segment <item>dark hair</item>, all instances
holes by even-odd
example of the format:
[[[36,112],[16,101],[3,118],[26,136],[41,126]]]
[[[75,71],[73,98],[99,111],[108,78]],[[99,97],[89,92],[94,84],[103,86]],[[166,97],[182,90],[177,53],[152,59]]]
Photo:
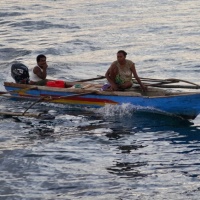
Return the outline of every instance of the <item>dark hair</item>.
[[[127,54],[124,50],[120,50],[116,53],[122,53],[124,56],[125,58]]]
[[[36,61],[39,62],[41,58],[46,58],[46,56],[42,54],[41,54],[37,56]]]

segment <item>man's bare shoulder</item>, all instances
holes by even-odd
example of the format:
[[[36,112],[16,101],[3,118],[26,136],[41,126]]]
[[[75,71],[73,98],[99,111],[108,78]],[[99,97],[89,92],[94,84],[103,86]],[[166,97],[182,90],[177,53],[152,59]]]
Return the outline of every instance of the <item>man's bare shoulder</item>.
[[[126,59],[126,61],[129,65],[133,65],[135,63],[131,60]]]
[[[118,61],[114,61],[114,63],[113,61],[111,65],[117,65]]]
[[[36,73],[41,71],[41,69],[37,66],[36,65],[33,69],[33,72]]]
[[[115,69],[116,68],[116,64],[114,63],[112,63],[108,69],[108,71],[111,71]]]

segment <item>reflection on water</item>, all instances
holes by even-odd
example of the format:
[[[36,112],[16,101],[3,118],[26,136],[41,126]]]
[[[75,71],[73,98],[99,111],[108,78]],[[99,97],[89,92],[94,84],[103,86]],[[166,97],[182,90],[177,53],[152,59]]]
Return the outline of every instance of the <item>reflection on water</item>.
[[[139,148],[143,148],[143,146],[142,145],[136,146],[138,145],[122,145],[124,146],[119,146],[119,150],[121,150],[121,153],[131,153],[133,149],[134,150],[137,150]]]
[[[116,161],[115,165],[112,166],[107,168],[108,172],[115,175],[119,176],[121,178],[138,178],[142,177],[140,178],[147,176],[147,174],[141,173],[139,169],[141,166],[145,166],[148,164],[146,163],[139,163],[141,162],[130,163],[120,162]]]
[[[53,115],[56,119],[39,119],[24,117],[10,117],[0,116],[0,199],[54,200],[81,199],[91,200],[96,199],[102,200],[109,199],[115,200],[172,199],[199,199],[200,177],[199,169],[200,163],[199,155],[200,143],[200,117],[191,122],[179,118],[156,113],[143,112],[138,108],[132,109],[128,106],[123,106],[93,110],[85,109],[77,109],[66,106],[41,103],[34,105],[30,112],[43,112]],[[48,74],[51,78],[71,81],[103,75],[109,66],[116,58],[116,50],[123,49],[129,53],[127,58],[135,62],[138,75],[142,77],[159,78],[179,78],[198,83],[200,79],[197,75],[199,66],[199,0],[149,1],[110,1],[106,0],[82,1],[47,0],[43,1],[34,0],[30,1],[23,1],[3,0],[0,7],[0,57],[1,81],[0,88],[4,92],[3,81],[14,81],[10,75],[10,68],[13,62],[21,62],[31,68],[36,65],[35,59],[38,54],[42,53],[47,55],[48,65]],[[16,111],[23,111],[31,104],[26,102],[17,102],[1,99],[1,110]]]
[[[55,117],[55,119],[49,120],[45,120],[21,117],[9,118],[1,118],[1,129],[6,129],[6,135],[1,133],[1,150],[0,169],[1,177],[4,177],[2,189],[4,194],[18,193],[17,184],[21,184],[24,192],[19,194],[16,198],[27,197],[24,193],[25,191],[34,196],[36,190],[48,191],[49,197],[56,199],[59,195],[61,199],[66,199],[63,195],[67,193],[71,199],[75,199],[81,196],[88,199],[88,193],[94,197],[102,194],[105,200],[109,194],[114,197],[118,194],[121,198],[132,199],[132,193],[133,187],[136,196],[141,199],[148,196],[155,196],[150,192],[153,190],[159,193],[158,199],[162,199],[163,194],[159,189],[161,185],[171,193],[171,197],[177,192],[177,188],[173,186],[178,184],[181,189],[185,188],[185,185],[179,183],[185,183],[188,188],[190,184],[195,183],[193,190],[187,189],[189,195],[194,191],[198,191],[199,184],[196,183],[200,177],[198,157],[200,140],[200,134],[199,127],[194,125],[192,122],[183,120],[179,118],[167,116],[155,113],[146,113],[138,111],[128,115],[123,115],[107,116],[85,109],[84,110],[67,107],[53,107],[51,104],[51,112]],[[9,132],[6,127],[8,122],[13,125]],[[27,184],[37,188],[31,191],[26,185]],[[37,105],[32,111],[37,111],[41,106]],[[105,187],[107,188],[106,193],[104,193]],[[145,187],[149,190],[144,192]],[[119,190],[119,188],[124,188],[124,190]],[[14,169],[19,171],[17,174]],[[8,189],[5,185],[9,185]]]

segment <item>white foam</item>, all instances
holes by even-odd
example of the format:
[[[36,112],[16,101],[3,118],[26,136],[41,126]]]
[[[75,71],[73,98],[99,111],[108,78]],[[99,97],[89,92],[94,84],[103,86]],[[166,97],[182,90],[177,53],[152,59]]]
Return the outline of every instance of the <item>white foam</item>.
[[[125,104],[117,105],[107,105],[98,109],[92,110],[96,113],[101,114],[101,115],[106,117],[117,116],[123,117],[124,116],[129,116],[131,117],[134,113],[139,111],[140,112],[146,112],[157,113],[164,114],[168,115],[168,113],[158,109],[151,107],[149,107],[135,106],[129,103],[123,103]]]
[[[96,135],[97,136],[101,136],[108,133],[113,133],[113,130],[109,128],[96,128],[98,129],[89,130],[91,131],[86,131],[87,133],[91,133]]]
[[[97,128],[99,129],[95,129],[94,128],[93,133],[97,134],[106,133],[111,133],[114,131],[112,129],[108,128]]]
[[[133,115],[131,114],[140,108],[137,106],[133,106],[133,105],[129,103],[124,103],[126,104],[118,105],[107,105],[101,108],[94,110],[94,112],[98,113],[104,116],[117,116],[115,115],[122,116],[126,115],[130,116]]]

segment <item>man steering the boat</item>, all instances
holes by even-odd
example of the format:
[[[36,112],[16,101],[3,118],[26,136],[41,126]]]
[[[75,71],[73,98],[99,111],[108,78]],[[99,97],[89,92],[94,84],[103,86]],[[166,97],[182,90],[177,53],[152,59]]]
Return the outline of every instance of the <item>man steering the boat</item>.
[[[30,74],[30,84],[39,85],[43,86],[46,85],[47,81],[46,76],[47,76],[47,72],[48,64],[47,66],[46,56],[42,54],[41,54],[39,55],[38,55],[36,59],[37,63],[37,66],[34,67]]]
[[[110,87],[107,89],[116,90],[122,90],[131,88],[133,84],[132,79],[132,75],[134,76],[141,88],[144,93],[147,89],[147,87],[143,84],[138,76],[135,68],[135,64],[130,60],[127,60],[126,57],[127,53],[123,50],[119,50],[117,53],[117,60],[113,62],[107,71],[105,75],[107,79],[110,84]]]

